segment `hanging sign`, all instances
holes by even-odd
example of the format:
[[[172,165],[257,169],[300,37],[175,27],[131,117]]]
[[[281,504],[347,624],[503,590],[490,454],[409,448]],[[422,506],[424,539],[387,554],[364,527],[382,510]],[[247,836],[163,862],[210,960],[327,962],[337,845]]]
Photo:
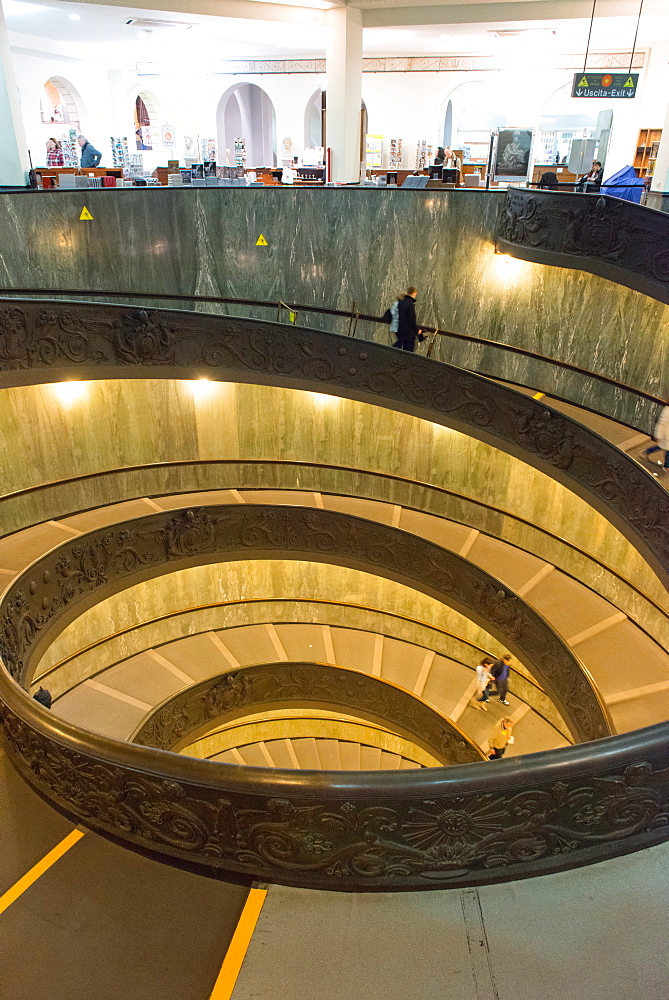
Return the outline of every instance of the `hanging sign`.
[[[638,73],[614,73],[600,70],[595,72],[586,71],[574,74],[572,93],[572,98],[635,98],[639,75]]]
[[[173,127],[170,125],[161,125],[161,131],[162,145],[166,148],[174,148],[175,144],[175,136]]]

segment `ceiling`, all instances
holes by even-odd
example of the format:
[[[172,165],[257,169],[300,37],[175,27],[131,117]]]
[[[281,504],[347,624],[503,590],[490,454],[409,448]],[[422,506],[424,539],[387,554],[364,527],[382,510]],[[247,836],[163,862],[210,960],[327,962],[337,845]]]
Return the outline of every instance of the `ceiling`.
[[[194,2],[180,0],[181,11],[100,5],[95,3],[37,2],[30,0],[4,0],[5,15],[14,47],[34,47],[38,38],[41,46],[82,58],[109,58],[111,66],[119,59],[124,69],[134,62],[179,59],[179,68],[190,65],[196,67],[204,55],[222,60],[258,58],[325,57],[325,29],[323,11],[254,0],[219,4],[219,9],[253,8],[253,17],[216,16],[193,12]],[[536,19],[375,27],[364,28],[364,55],[369,56],[521,53],[525,50],[567,53],[584,51],[590,24],[588,18],[561,18],[556,20]],[[630,49],[634,35],[636,12],[595,18],[591,42],[592,49]],[[669,2],[646,0],[636,45],[643,47],[669,40]],[[541,11],[554,5],[543,0],[531,4],[509,0],[503,6],[515,17],[531,6]],[[127,20],[138,19],[174,22],[176,26],[126,24]],[[482,12],[502,5],[473,3],[468,4],[469,12]],[[563,0],[562,9],[579,5]],[[433,6],[429,9],[448,12],[446,8]],[[461,8],[452,6],[447,9],[454,12]],[[328,0],[308,0],[325,4]],[[381,0],[362,0],[377,3]]]

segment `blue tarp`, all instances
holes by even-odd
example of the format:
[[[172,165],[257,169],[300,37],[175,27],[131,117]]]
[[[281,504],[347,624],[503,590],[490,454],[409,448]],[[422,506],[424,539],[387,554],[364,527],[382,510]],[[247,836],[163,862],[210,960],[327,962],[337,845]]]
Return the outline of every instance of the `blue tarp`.
[[[644,180],[637,177],[633,167],[628,165],[620,170],[603,183],[601,189],[601,193],[633,202],[639,204],[644,188]]]

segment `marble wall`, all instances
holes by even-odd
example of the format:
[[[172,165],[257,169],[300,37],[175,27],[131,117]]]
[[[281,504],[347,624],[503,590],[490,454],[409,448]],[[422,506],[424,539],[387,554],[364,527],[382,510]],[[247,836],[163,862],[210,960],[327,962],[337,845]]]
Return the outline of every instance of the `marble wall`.
[[[666,378],[669,338],[669,307],[614,283],[583,272],[514,260],[493,253],[493,230],[503,194],[474,191],[449,192],[353,189],[255,189],[142,190],[0,194],[0,286],[130,290],[160,293],[206,294],[286,301],[348,309],[354,300],[359,311],[379,315],[408,283],[419,287],[418,314],[423,323],[517,345],[596,371],[663,396],[669,391]],[[543,366],[487,348],[464,348],[442,340],[437,351],[444,359],[475,365],[492,374],[532,382],[646,428],[652,424],[654,409],[613,394],[610,389],[576,374],[555,375]],[[387,328],[361,322],[358,334],[387,339]],[[94,217],[90,222],[78,221],[84,204]],[[266,236],[268,247],[255,246],[259,234]]]
[[[351,400],[278,387],[215,383],[207,397],[194,398],[189,381],[126,379],[86,383],[83,396],[68,406],[59,401],[57,388],[48,385],[7,389],[0,392],[0,465],[4,494],[69,477],[147,463],[204,460],[243,460],[260,463],[277,460],[368,470],[432,485],[488,503],[566,539],[634,583],[647,594],[661,596],[660,583],[639,554],[603,516],[555,480],[507,454],[463,434],[402,413]],[[302,488],[299,469],[295,473],[295,488]],[[528,549],[533,550],[531,529],[527,530]]]

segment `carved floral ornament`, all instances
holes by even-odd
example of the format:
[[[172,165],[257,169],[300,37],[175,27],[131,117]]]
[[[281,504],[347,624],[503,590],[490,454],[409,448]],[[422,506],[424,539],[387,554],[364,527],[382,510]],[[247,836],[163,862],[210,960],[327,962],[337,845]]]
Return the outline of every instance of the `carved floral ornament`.
[[[539,262],[577,267],[616,281],[665,302],[669,302],[669,216],[610,196],[586,195],[558,191],[512,188],[507,191],[505,204],[500,215],[497,234],[497,248]]]
[[[511,453],[558,478],[603,513],[637,546],[666,584],[669,561],[669,498],[660,485],[631,459],[587,429],[540,402],[468,371],[375,344],[323,332],[247,319],[163,310],[150,312],[113,306],[77,303],[10,302],[0,306],[0,386],[3,372],[8,372],[7,384],[29,383],[56,377],[122,377],[129,367],[140,368],[147,378],[174,377],[175,371],[211,369],[212,376],[226,380],[255,382],[343,394],[374,404],[393,407],[437,423],[453,427]],[[666,256],[666,240],[660,252]]]
[[[23,775],[58,806],[100,832],[175,864],[225,878],[227,873],[293,885],[346,890],[439,888],[499,881],[565,869],[657,843],[669,836],[669,758],[665,740],[656,739],[650,759],[634,757],[626,765],[616,753],[608,757],[606,769],[596,769],[595,758],[582,760],[586,746],[534,755],[521,766],[512,760],[494,766],[468,765],[454,769],[356,775],[356,788],[338,787],[336,774],[330,787],[317,780],[294,780],[277,795],[264,770],[198,762],[198,781],[192,760],[176,757],[181,768],[162,766],[161,752],[116,745],[127,755],[84,752],[62,742],[74,728],[61,723],[58,738],[48,735],[38,708],[25,703],[16,714],[6,703],[0,710],[10,755]],[[452,774],[454,779],[425,785],[423,775]],[[139,765],[130,761],[137,752],[143,754]]]
[[[480,568],[426,540],[391,527],[344,514],[317,509],[280,506],[232,504],[176,512],[168,511],[94,531],[53,549],[13,582],[0,606],[0,654],[7,670],[22,685],[32,677],[32,665],[62,628],[86,608],[138,580],[189,565],[248,557],[307,559],[344,565],[387,577],[422,591],[473,619],[510,648],[536,674],[578,740],[596,739],[610,733],[607,713],[591,681],[572,652],[532,608]]]
[[[390,727],[401,736],[409,738],[427,750],[445,765],[461,764],[484,759],[484,755],[451,721],[410,693],[378,678],[346,668],[314,663],[277,662],[241,668],[206,680],[172,696],[146,716],[131,739],[134,743],[166,750],[180,749],[224,722],[243,717],[263,706],[267,709],[298,704],[303,707],[313,705],[355,712],[359,716]]]

